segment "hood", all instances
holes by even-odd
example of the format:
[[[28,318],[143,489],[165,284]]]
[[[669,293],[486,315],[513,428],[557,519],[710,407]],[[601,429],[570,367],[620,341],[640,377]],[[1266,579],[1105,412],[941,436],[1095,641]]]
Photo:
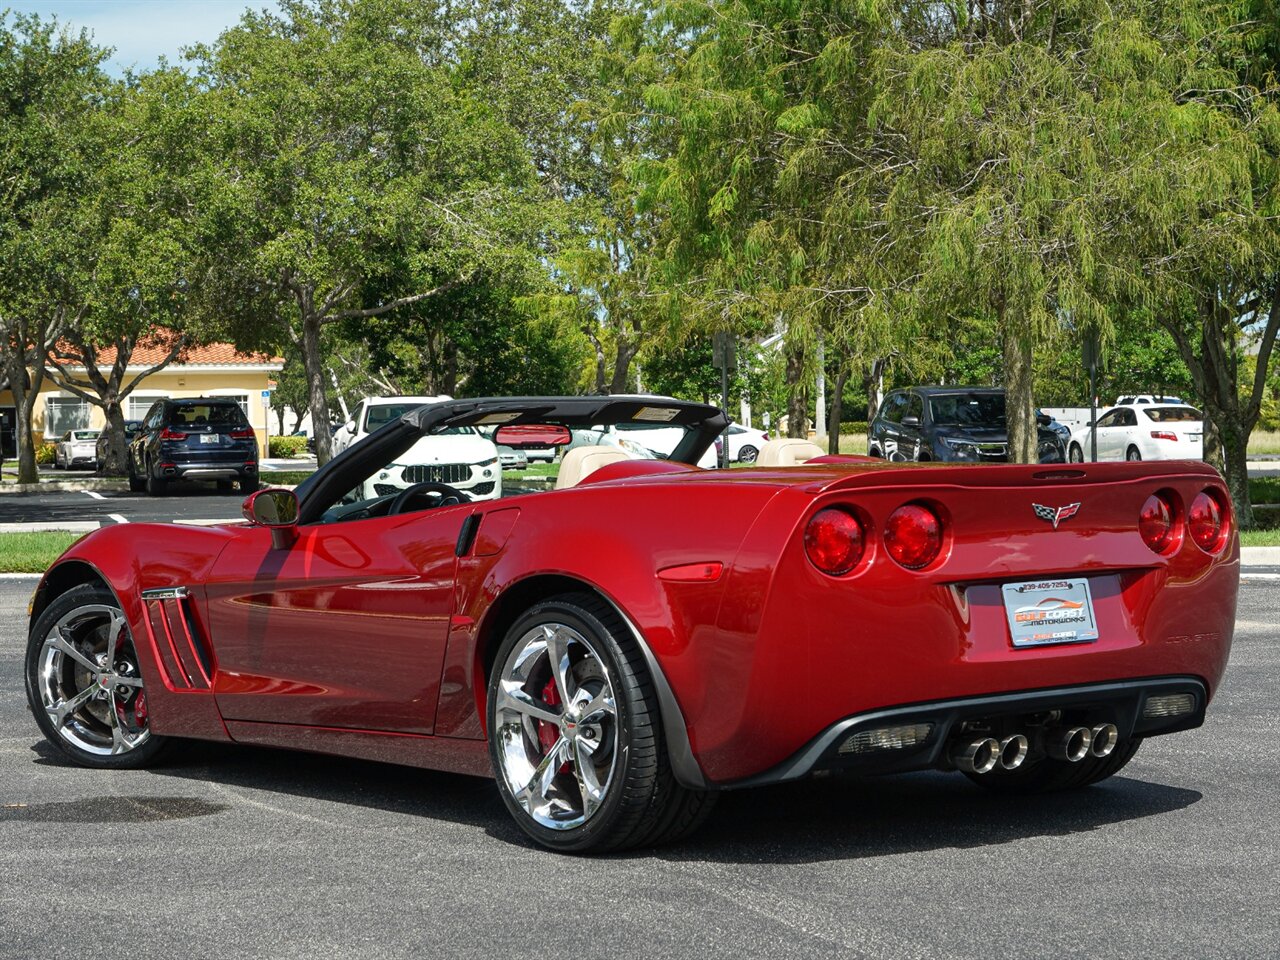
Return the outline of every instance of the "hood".
[[[403,465],[429,465],[449,463],[477,463],[496,458],[498,454],[495,444],[483,436],[473,435],[429,436],[421,439],[405,452],[396,458],[397,463]]]

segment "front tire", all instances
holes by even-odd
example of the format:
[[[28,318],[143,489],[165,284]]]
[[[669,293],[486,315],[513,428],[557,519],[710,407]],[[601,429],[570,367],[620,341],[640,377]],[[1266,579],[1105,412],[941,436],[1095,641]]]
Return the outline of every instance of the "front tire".
[[[145,688],[132,635],[113,593],[100,584],[82,584],[56,598],[35,621],[29,634],[25,668],[28,703],[45,738],[66,757],[82,766],[104,768],[136,768],[152,762],[165,747],[165,739],[150,732]]]
[[[498,650],[489,683],[487,712],[491,763],[504,804],[523,831],[541,845],[560,852],[601,852],[672,841],[693,832],[710,811],[715,794],[689,790],[675,783],[663,737],[657,697],[642,654],[615,611],[594,595],[570,594],[535,604],[511,627]]]

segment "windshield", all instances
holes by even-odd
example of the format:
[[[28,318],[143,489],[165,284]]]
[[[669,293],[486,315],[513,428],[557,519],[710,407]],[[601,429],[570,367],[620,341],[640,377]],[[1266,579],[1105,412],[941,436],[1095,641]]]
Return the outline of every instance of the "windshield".
[[[929,399],[932,421],[938,425],[972,426],[976,425],[1003,426],[1005,422],[1005,396],[1001,393],[968,393],[934,396]]]
[[[364,427],[365,433],[372,433],[389,423],[403,416],[408,412],[423,406],[424,402],[408,402],[393,404],[378,404],[369,406],[366,413]],[[453,427],[434,430],[433,434],[438,436],[461,435],[477,434],[475,427],[466,427]]]
[[[185,404],[175,405],[170,416],[170,425],[177,426],[181,425],[194,426],[207,424],[224,426],[228,425],[238,427],[248,425],[248,421],[238,404],[225,403],[223,404]]]
[[[1183,422],[1197,422],[1203,419],[1201,411],[1189,406],[1179,406],[1177,407],[1164,407],[1144,408],[1143,413],[1151,420],[1160,423]]]
[[[93,430],[85,430],[83,431],[77,431],[73,432],[72,439],[81,441],[94,440],[99,436],[99,431]]]

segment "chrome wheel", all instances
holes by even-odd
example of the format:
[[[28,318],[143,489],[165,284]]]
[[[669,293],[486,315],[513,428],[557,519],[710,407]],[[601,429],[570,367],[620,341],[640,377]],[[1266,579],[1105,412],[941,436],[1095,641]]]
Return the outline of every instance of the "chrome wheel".
[[[501,776],[516,803],[535,823],[552,830],[568,830],[583,825],[599,810],[609,793],[617,765],[618,747],[618,717],[613,681],[602,657],[582,633],[563,623],[551,622],[537,624],[519,637],[501,667],[495,694],[493,734]]]
[[[142,746],[149,738],[145,690],[131,636],[122,612],[112,605],[90,603],[76,606],[58,618],[47,631],[36,654],[34,684],[51,728],[69,745],[94,756],[107,757],[128,753]]]

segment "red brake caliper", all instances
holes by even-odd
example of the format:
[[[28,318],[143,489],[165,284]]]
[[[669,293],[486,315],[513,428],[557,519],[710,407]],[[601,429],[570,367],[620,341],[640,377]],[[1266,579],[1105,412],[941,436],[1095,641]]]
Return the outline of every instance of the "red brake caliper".
[[[545,721],[538,721],[539,740],[545,755],[555,744],[559,736],[559,730],[556,725]],[[557,706],[561,703],[556,686],[553,679],[548,681],[542,692],[542,698],[545,703],[551,706]]]

